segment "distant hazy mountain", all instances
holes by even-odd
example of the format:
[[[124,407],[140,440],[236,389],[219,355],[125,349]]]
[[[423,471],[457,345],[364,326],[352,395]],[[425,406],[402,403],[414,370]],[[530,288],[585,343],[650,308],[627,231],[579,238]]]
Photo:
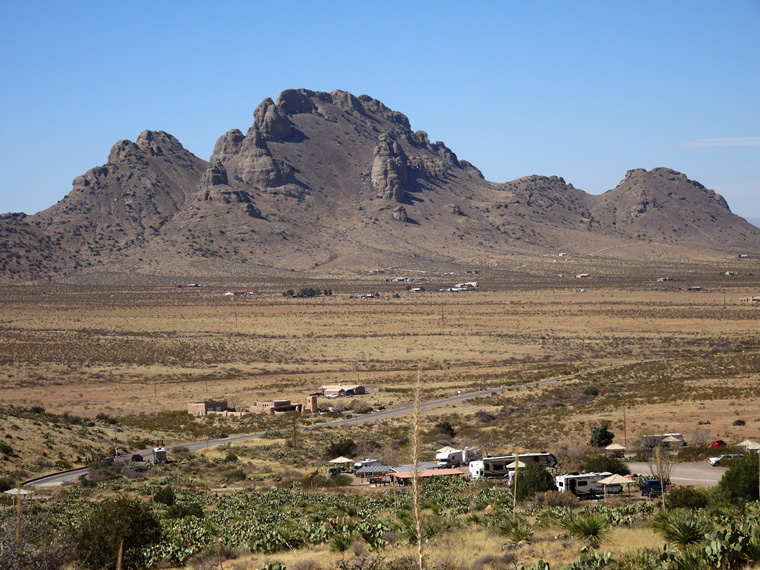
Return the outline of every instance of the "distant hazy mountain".
[[[362,272],[378,267],[472,264],[500,265],[509,256],[554,254],[559,251],[594,256],[633,258],[669,255],[684,258],[760,251],[760,230],[732,213],[722,197],[680,173],[664,168],[630,170],[617,187],[599,196],[590,195],[555,176],[529,176],[505,183],[487,182],[475,166],[460,159],[442,142],[430,142],[424,131],[412,131],[407,117],[372,98],[339,91],[327,93],[287,89],[274,101],[266,98],[255,111],[253,124],[245,134],[235,128],[220,137],[208,162],[192,155],[172,136],[163,132],[142,132],[135,142],[119,141],[112,147],[107,163],[75,179],[71,190],[59,203],[35,215],[13,214],[0,215],[0,279],[14,281],[106,272],[169,275],[251,275],[275,269],[329,272]]]

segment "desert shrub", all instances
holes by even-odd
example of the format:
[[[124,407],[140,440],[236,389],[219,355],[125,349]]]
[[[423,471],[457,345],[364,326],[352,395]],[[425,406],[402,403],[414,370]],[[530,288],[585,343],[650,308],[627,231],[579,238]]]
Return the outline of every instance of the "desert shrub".
[[[139,564],[139,556],[138,549],[158,543],[161,538],[161,527],[159,522],[150,510],[148,505],[138,500],[122,497],[115,500],[103,502],[82,520],[80,530],[76,540],[76,553],[79,560],[85,567],[96,569],[107,567],[115,568],[120,544],[123,546],[123,567],[133,567]]]
[[[24,517],[21,522],[21,528],[17,539],[16,534],[16,521],[15,517],[3,519],[0,523],[0,568],[10,570],[23,569],[46,570],[59,570],[63,568],[69,568],[69,564],[74,561],[74,549],[73,536],[70,530],[54,525],[45,515],[38,516]]]
[[[190,503],[188,504],[175,504],[170,506],[165,513],[166,518],[171,519],[179,519],[191,516],[198,518],[204,518],[204,513],[202,507],[196,503]]]
[[[487,423],[492,421],[496,419],[496,416],[483,410],[478,410],[475,414],[476,419],[481,423]]]
[[[590,386],[586,388],[585,388],[583,394],[584,392],[584,395],[595,397],[599,395],[599,389],[595,386]]]
[[[176,496],[174,491],[168,484],[167,486],[161,487],[156,490],[153,497],[155,502],[168,506],[174,505],[176,500]]]
[[[4,492],[13,488],[14,487],[13,483],[10,479],[4,478],[0,478],[0,492]]]
[[[560,520],[560,526],[573,537],[587,542],[593,545],[597,545],[604,542],[611,530],[611,526],[604,516],[596,513],[590,513],[585,515],[577,515],[573,514],[567,515]]]
[[[627,464],[622,460],[615,457],[601,455],[586,459],[581,462],[582,469],[587,472],[606,472],[608,471],[615,474],[624,475],[630,474],[630,470]]]
[[[331,443],[326,449],[324,457],[327,458],[336,458],[341,456],[350,457],[356,453],[358,447],[356,441],[346,438]]]
[[[519,469],[516,487],[517,499],[521,501],[532,498],[537,493],[554,490],[555,486],[553,477],[544,467],[537,463],[528,463],[525,467]]]
[[[757,501],[759,498],[758,483],[759,473],[759,456],[755,453],[748,453],[743,456],[734,460],[729,468],[719,482],[718,486],[721,494],[732,501]]]
[[[448,419],[442,419],[436,423],[434,427],[435,427],[436,433],[440,433],[445,435],[451,438],[455,437],[456,433],[456,429],[452,425]]]
[[[238,461],[238,457],[233,451],[229,451],[226,455],[224,459],[224,462],[233,463]]]
[[[611,444],[614,438],[614,434],[609,431],[607,424],[603,424],[592,429],[592,434],[589,445],[593,447],[605,447],[610,444]]]
[[[682,508],[687,509],[696,509],[705,508],[709,502],[709,495],[704,491],[697,489],[692,486],[685,487],[677,487],[668,492],[667,499],[667,504],[669,508],[676,509]]]
[[[90,464],[87,478],[91,481],[96,483],[114,480],[120,476],[124,468],[124,464],[117,462],[100,461]]]
[[[14,454],[13,449],[11,446],[4,442],[0,441],[0,454],[11,456],[15,455]]]
[[[341,474],[328,478],[326,484],[329,487],[339,487],[346,486],[350,485],[353,479],[350,475],[344,474]]]
[[[553,490],[538,494],[533,498],[540,506],[555,507],[575,507],[579,505],[580,499],[572,493],[568,492],[561,493],[557,491]]]
[[[733,423],[734,426],[744,426],[746,425],[746,421],[742,419],[736,419]]]
[[[223,481],[227,482],[231,482],[242,481],[246,479],[247,475],[243,468],[238,468],[229,472],[223,477]]]

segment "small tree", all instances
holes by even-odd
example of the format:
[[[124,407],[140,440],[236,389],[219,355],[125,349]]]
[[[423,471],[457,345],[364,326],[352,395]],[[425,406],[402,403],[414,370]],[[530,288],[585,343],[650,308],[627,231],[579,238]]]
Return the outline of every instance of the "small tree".
[[[605,423],[592,429],[592,434],[589,445],[593,447],[605,447],[610,444],[611,444],[614,438],[614,434],[609,431],[608,424]]]
[[[115,500],[102,502],[90,515],[82,521],[76,545],[77,558],[88,568],[98,569],[106,567],[111,568],[116,566],[119,551],[123,552],[122,561],[125,567],[133,567],[138,565],[139,549],[159,542],[161,538],[161,528],[159,522],[150,510],[149,506],[141,501],[122,497]]]
[[[519,468],[516,489],[516,497],[518,501],[522,501],[532,498],[536,493],[555,490],[555,483],[553,478],[543,466],[534,462],[530,462],[524,467]]]

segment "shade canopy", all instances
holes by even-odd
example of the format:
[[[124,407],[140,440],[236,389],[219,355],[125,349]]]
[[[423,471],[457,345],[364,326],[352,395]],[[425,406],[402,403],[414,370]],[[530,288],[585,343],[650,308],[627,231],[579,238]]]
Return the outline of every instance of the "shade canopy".
[[[347,457],[340,456],[340,457],[330,460],[329,463],[337,464],[346,463],[353,463],[354,461],[353,459],[345,458]]]
[[[450,453],[454,452],[458,450],[449,446],[444,447],[437,450],[437,453]]]
[[[616,485],[631,484],[632,482],[631,480],[625,477],[618,474],[614,474],[606,478],[599,480],[598,483],[604,485]]]
[[[526,467],[526,464],[519,460],[511,463],[506,466],[507,469],[523,468]]]
[[[625,447],[617,443],[611,443],[610,445],[606,446],[606,450],[618,451],[619,450],[625,450]]]
[[[760,443],[752,441],[753,440],[745,440],[738,444],[737,443],[737,447],[743,447],[748,450],[760,450]]]
[[[665,437],[662,441],[666,443],[682,443],[682,441],[681,440],[677,438],[672,436],[667,436],[669,437]]]

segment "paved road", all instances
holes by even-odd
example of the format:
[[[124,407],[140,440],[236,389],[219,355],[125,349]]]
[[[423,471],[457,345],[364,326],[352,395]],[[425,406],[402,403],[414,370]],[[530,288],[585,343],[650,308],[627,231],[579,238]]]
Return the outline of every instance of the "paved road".
[[[690,463],[678,463],[674,464],[671,474],[671,480],[673,484],[680,485],[688,485],[696,487],[711,487],[716,485],[728,468],[726,467],[712,467],[706,460],[702,462]],[[628,465],[632,473],[643,474],[651,474],[651,470],[646,462],[631,462]]]
[[[515,385],[499,387],[494,387],[484,390],[459,394],[422,403],[422,409],[426,410],[459,403],[468,400],[488,396],[494,393],[502,393],[508,391],[548,385],[556,382],[606,370],[611,370],[644,362],[639,360],[634,362],[597,368],[570,375],[553,377],[541,380]],[[391,409],[346,419],[323,423],[312,424],[304,429],[318,429],[328,427],[336,427],[368,423],[410,414],[413,410],[413,405],[407,405]],[[236,435],[222,439],[203,440],[189,443],[182,443],[166,446],[167,451],[177,447],[185,447],[192,451],[221,445],[238,443],[264,437],[262,433]],[[39,488],[58,486],[75,480],[88,472],[88,468],[81,468],[26,481],[22,486],[31,486]],[[148,458],[152,456],[152,449],[146,449],[133,452]],[[127,463],[131,454],[116,459]],[[652,359],[645,362],[651,362],[659,359]]]

